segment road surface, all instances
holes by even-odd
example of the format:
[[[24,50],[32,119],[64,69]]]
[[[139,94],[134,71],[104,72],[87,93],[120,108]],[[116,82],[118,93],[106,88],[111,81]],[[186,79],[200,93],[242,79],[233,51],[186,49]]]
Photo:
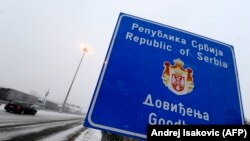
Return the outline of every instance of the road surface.
[[[3,104],[0,108],[0,140],[3,141],[101,141],[101,132],[98,130],[88,129],[83,126],[84,116],[61,113],[52,112],[40,110],[35,116],[31,115],[22,115],[6,112],[3,108]]]

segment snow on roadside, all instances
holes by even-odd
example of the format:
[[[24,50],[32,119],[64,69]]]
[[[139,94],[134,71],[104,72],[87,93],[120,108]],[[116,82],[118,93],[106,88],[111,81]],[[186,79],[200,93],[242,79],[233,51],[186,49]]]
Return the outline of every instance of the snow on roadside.
[[[82,132],[74,141],[101,141],[101,139],[102,135],[100,130],[93,129],[89,129],[88,127],[88,129]],[[66,139],[67,139],[68,135],[69,137],[70,135],[75,133],[82,128],[84,128],[83,125],[78,125],[80,126],[77,126],[68,130],[64,131],[54,135],[47,137],[43,139],[37,141],[62,141]]]
[[[23,127],[19,127],[13,128],[10,130],[7,129],[6,131],[1,131],[0,134],[0,140],[5,140],[21,135],[32,133],[38,132],[46,129],[55,127],[60,126],[62,126],[66,124],[74,123],[74,121],[64,121],[66,122],[52,123],[47,123],[40,125],[30,125],[26,127],[25,126]]]
[[[70,129],[59,133],[54,135],[52,135],[43,139],[37,141],[62,141],[66,139],[67,139],[68,136],[75,133],[82,128],[83,128],[83,125],[79,125],[79,126],[74,127]]]
[[[82,132],[80,136],[77,137],[75,141],[101,141],[102,135],[100,130],[92,129],[88,128],[88,129],[83,132]]]
[[[53,111],[39,110],[38,109],[37,115],[45,115],[51,117],[57,116],[61,116],[65,118],[79,118],[84,117],[82,115],[78,115],[66,113],[62,113]]]

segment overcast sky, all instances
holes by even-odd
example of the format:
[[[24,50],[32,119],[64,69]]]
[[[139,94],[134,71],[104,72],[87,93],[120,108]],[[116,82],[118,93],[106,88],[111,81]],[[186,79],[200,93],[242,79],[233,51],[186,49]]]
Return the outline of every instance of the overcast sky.
[[[250,37],[250,1],[246,0],[209,0],[204,1],[198,0],[127,0],[123,1],[111,0],[30,0],[0,0],[0,86],[11,88],[28,93],[36,93],[41,96],[50,88],[50,92],[48,99],[62,103],[66,95],[71,82],[82,54],[80,47],[85,46],[89,47],[92,51],[85,55],[67,102],[82,106],[86,112],[92,97],[115,26],[120,12],[129,14],[171,26],[195,33],[210,38],[229,44],[234,46],[239,77],[244,113],[249,120],[250,116],[250,72],[250,62],[248,58],[250,51],[249,45]]]

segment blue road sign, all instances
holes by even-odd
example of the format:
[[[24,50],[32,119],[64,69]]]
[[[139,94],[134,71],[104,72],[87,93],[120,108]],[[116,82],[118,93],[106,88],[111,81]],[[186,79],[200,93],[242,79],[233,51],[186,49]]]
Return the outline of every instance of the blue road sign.
[[[146,139],[146,128],[148,124],[155,125],[191,125],[240,124],[244,124],[244,119],[238,77],[235,58],[234,51],[232,46],[218,41],[179,29],[137,17],[121,13],[118,20],[109,48],[93,97],[85,122],[85,126],[106,130],[126,135],[142,138]]]

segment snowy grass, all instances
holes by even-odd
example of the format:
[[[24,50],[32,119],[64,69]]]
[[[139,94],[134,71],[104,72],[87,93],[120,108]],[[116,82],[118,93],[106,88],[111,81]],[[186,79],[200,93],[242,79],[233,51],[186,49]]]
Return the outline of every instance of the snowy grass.
[[[102,135],[100,130],[92,129],[88,128],[90,129],[88,129],[81,134],[75,141],[101,141]]]

